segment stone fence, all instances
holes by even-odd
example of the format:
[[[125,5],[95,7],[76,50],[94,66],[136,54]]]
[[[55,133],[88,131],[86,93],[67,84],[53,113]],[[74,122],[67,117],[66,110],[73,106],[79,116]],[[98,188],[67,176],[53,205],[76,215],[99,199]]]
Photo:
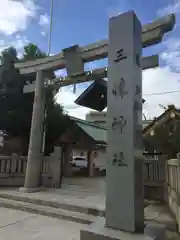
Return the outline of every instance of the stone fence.
[[[23,156],[19,156],[16,154],[12,154],[12,156],[0,156],[0,186],[3,187],[13,187],[18,186],[16,187],[23,186],[24,184],[26,167],[27,161],[27,157]],[[56,147],[53,153],[49,156],[42,156],[41,165],[41,170],[40,185],[44,186],[45,187],[54,187],[58,188],[60,185],[60,173],[61,163],[60,159],[61,153],[60,155],[61,149],[58,147]]]
[[[167,191],[168,189],[167,200],[168,204],[171,211],[174,215],[176,218],[178,224],[179,230],[180,232],[180,160],[179,155],[177,159],[172,159],[168,160],[167,165],[167,178],[166,176],[167,182]]]
[[[144,188],[145,198],[152,200],[164,200],[164,188],[166,172],[165,171],[165,161],[166,160],[162,159],[157,160],[144,160]],[[27,157],[15,155],[14,153],[12,156],[0,156],[0,187],[15,187],[15,186],[19,187],[24,185],[25,175],[27,161]],[[60,159],[60,148],[56,147],[54,152],[51,156],[47,157],[42,156],[41,165],[41,169],[40,184],[45,187],[53,187],[57,188],[60,187],[61,162]]]

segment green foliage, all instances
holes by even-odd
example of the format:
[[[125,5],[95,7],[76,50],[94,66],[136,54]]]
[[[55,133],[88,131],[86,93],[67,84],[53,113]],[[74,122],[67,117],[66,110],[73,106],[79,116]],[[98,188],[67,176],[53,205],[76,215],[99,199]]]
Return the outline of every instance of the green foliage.
[[[24,61],[34,60],[34,59],[46,57],[46,54],[41,51],[35,44],[29,43],[31,44],[29,44],[24,47],[23,60]]]
[[[53,145],[55,145],[51,143],[57,142],[60,136],[71,123],[69,118],[68,115],[64,114],[63,109],[59,104],[55,103],[56,104],[49,105],[47,119],[46,118],[47,130],[46,145],[46,149],[45,153],[48,153],[53,151]]]
[[[1,69],[0,82],[0,108],[1,112],[0,125],[0,130],[6,130],[9,134],[13,136],[19,134],[22,132],[27,130],[27,124],[29,125],[26,118],[30,117],[30,113],[28,116],[28,110],[32,111],[32,96],[24,96],[23,92],[22,92],[24,84],[24,80],[17,69],[14,68],[14,62],[18,60],[16,51],[14,48],[10,48],[3,51],[1,55],[2,65]]]
[[[10,48],[3,50],[1,54],[1,60],[3,65],[5,66],[9,66],[9,64],[12,64],[12,66],[14,62],[18,60],[17,56],[17,52],[15,48],[14,47],[10,47]]]
[[[19,71],[14,67],[14,63],[18,61],[33,60],[37,58],[41,58],[47,56],[35,45],[31,43],[24,47],[24,51],[22,59],[18,59],[16,49],[12,48],[12,47],[5,50],[1,53],[1,59],[2,65],[0,69],[0,108],[1,112],[0,123],[0,129],[6,131],[8,135],[14,137],[21,136],[27,144],[23,152],[27,154],[32,114],[33,105],[34,93],[23,94],[23,88],[27,81],[31,83],[35,80],[35,74],[25,75],[20,75]],[[54,103],[53,99],[52,90],[46,95],[46,103],[48,111],[47,120],[46,118],[48,135],[47,136],[47,140],[48,148],[52,150],[54,143],[63,129],[65,129],[66,121],[67,117],[64,116],[63,109],[60,105]],[[53,78],[55,74],[51,71],[46,72],[47,77]],[[60,124],[62,120],[63,124]]]

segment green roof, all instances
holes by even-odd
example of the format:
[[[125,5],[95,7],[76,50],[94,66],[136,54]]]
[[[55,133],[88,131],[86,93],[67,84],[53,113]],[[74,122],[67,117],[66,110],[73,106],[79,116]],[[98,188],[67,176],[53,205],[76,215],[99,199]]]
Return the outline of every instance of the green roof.
[[[70,119],[74,121],[80,128],[94,140],[97,142],[102,142],[106,143],[107,141],[107,129],[103,126],[96,124],[80,119],[74,117],[70,117]]]
[[[70,116],[70,119],[76,123],[85,133],[91,137],[94,141],[99,142],[107,143],[107,128],[99,124],[97,124],[84,120]],[[151,121],[153,120],[144,120],[143,123],[143,129],[144,129],[153,122]]]

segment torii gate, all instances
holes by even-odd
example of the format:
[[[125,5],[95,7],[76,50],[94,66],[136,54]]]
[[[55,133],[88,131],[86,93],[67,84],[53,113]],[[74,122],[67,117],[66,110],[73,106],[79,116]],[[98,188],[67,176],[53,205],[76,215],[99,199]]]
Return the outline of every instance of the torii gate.
[[[134,12],[128,12],[121,15],[111,18],[109,24],[109,39],[97,42],[84,47],[74,46],[63,50],[60,54],[53,56],[26,62],[18,63],[14,66],[19,69],[21,74],[27,74],[36,72],[36,83],[28,86],[24,86],[24,92],[35,91],[34,103],[27,165],[24,189],[26,191],[36,191],[39,184],[40,168],[40,153],[43,121],[44,117],[45,93],[47,88],[58,88],[69,85],[92,80],[96,81],[107,76],[108,78],[108,127],[107,170],[106,218],[106,230],[87,230],[81,232],[81,239],[121,239],[127,236],[121,234],[114,237],[110,236],[109,229],[123,230],[129,232],[144,231],[144,207],[143,184],[143,177],[142,168],[143,164],[142,149],[142,69],[147,69],[158,66],[158,55],[142,58],[142,47],[147,47],[157,43],[161,42],[165,33],[173,29],[175,22],[175,17],[173,14],[146,25],[142,27]],[[107,68],[96,69],[91,71],[84,72],[84,63],[108,57],[109,62]],[[47,80],[42,72],[45,70],[57,70],[57,69],[67,68],[68,77],[64,78]]]

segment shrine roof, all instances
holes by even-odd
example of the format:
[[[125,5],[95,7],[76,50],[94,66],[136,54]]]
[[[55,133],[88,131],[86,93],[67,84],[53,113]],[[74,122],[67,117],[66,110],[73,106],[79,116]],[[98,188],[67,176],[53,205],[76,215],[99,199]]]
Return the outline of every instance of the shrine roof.
[[[79,127],[87,134],[96,141],[99,142],[107,142],[107,129],[106,127],[99,124],[93,123],[86,120],[84,120],[70,116],[70,119],[74,121],[78,126]],[[143,120],[143,129],[144,129],[152,123],[152,120]]]
[[[106,135],[107,129],[105,127],[98,124],[95,124],[91,122],[70,116],[70,119],[75,122],[78,126],[79,127],[95,141],[98,142],[102,142],[106,143],[107,139]]]
[[[158,126],[162,124],[166,123],[175,118],[179,118],[180,120],[180,109],[177,109],[174,105],[170,105],[162,114],[153,120],[152,120],[150,124],[149,124],[143,128],[143,135],[144,135],[148,134],[151,130],[156,128]]]

